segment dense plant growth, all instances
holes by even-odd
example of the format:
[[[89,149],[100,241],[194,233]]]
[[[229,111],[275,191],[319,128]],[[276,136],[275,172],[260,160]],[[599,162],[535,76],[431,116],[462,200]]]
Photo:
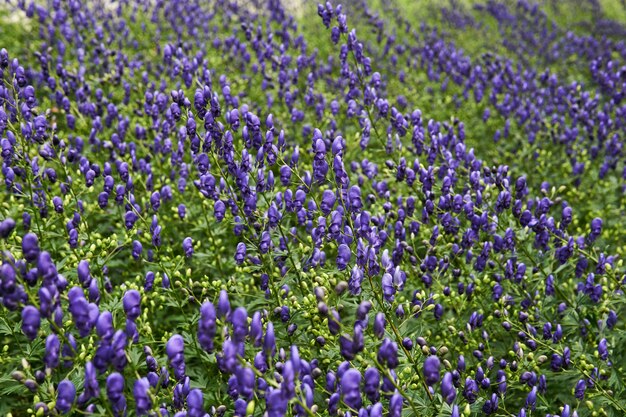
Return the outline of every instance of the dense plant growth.
[[[0,139],[4,187],[0,193],[0,414],[15,416],[75,415],[138,416],[462,416],[626,416],[626,334],[624,325],[626,170],[624,159],[626,109],[626,28],[595,1],[536,5],[528,2],[434,3],[352,0],[287,8],[279,1],[126,0],[122,1],[21,1],[5,3],[0,10]]]

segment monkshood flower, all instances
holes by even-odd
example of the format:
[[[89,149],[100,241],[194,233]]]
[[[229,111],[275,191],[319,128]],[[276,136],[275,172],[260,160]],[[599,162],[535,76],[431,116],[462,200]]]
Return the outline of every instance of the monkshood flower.
[[[73,383],[66,379],[59,383],[57,389],[57,393],[56,408],[59,412],[63,414],[67,414],[72,408],[75,399],[76,393],[76,389]]]
[[[602,231],[603,222],[602,219],[598,218],[594,218],[591,222],[591,230],[588,236],[587,235],[587,240],[591,243],[592,243],[601,235]]]
[[[183,251],[186,257],[188,257],[188,258],[192,256],[194,252],[193,247],[193,242],[191,237],[186,237],[183,241],[182,243]]]
[[[375,317],[373,328],[374,328],[374,333],[376,337],[380,339],[384,336],[386,324],[386,319],[384,313],[380,312],[378,312]]]
[[[604,338],[599,342],[598,347],[598,352],[601,359],[605,361],[608,359],[609,353],[608,348],[608,344],[607,340]]]
[[[526,399],[526,407],[529,408],[534,411],[536,406],[538,387],[534,386],[531,391],[528,395]]]
[[[478,383],[473,379],[467,376],[465,383],[464,389],[463,390],[463,394],[464,398],[468,401],[468,403],[472,404],[477,401],[479,389]]]
[[[266,410],[268,414],[268,417],[282,417],[286,415],[288,404],[288,399],[284,397],[282,391],[279,389],[270,389],[265,396],[266,400]]]
[[[425,361],[423,366],[423,370],[425,379],[427,385],[431,386],[435,384],[439,381],[440,376],[439,372],[440,366],[440,359],[436,356],[429,356]]]
[[[257,311],[253,314],[252,319],[250,325],[249,333],[249,337],[255,347],[261,346],[263,331],[261,319],[261,313]]]
[[[444,399],[448,404],[452,404],[456,397],[456,389],[453,384],[453,380],[451,372],[446,372],[442,380],[441,385],[441,389],[442,395]]]
[[[348,284],[351,294],[355,295],[359,295],[361,292],[361,286],[364,276],[364,274],[362,270],[359,266],[355,265],[352,270],[351,276]]]
[[[139,334],[136,323],[133,321],[129,319],[126,320],[125,332],[127,337],[135,343],[139,343]]]
[[[489,415],[494,413],[498,410],[499,404],[499,400],[496,394],[494,394],[496,393],[492,394],[491,398],[486,401],[483,405],[482,410],[485,414]]]
[[[45,351],[44,362],[47,368],[51,369],[56,368],[59,364],[59,356],[61,345],[58,336],[55,334],[51,334],[46,338],[45,347]]]
[[[77,287],[73,287],[68,293],[69,303],[69,309],[73,319],[81,337],[87,336],[95,325],[99,315],[99,310],[97,305],[93,303],[88,303],[81,288]]]
[[[365,370],[364,376],[364,385],[363,390],[367,397],[372,403],[376,403],[380,397],[380,373],[376,368],[370,367]]]
[[[390,369],[394,369],[399,365],[398,356],[398,347],[397,343],[393,342],[389,338],[385,338],[378,352],[377,358],[378,362]],[[438,381],[439,376],[437,372],[437,379]],[[437,371],[438,373],[438,365],[437,363]]]
[[[336,198],[335,192],[331,190],[325,190],[322,194],[322,198],[320,204],[320,209],[324,215],[324,216],[328,216],[331,212],[335,206]]]
[[[33,263],[38,259],[40,251],[39,246],[39,242],[37,236],[33,233],[27,233],[22,240],[22,250],[24,257],[28,262]]]
[[[65,358],[62,365],[66,368],[72,367],[73,363],[73,359],[76,354],[77,349],[77,345],[76,340],[71,333],[67,333],[65,336],[67,340],[63,345],[61,353],[63,358]]]
[[[338,334],[341,328],[341,319],[339,313],[334,309],[333,308],[328,316],[328,327],[331,334],[336,335]]]
[[[577,382],[574,393],[575,393],[575,397],[580,400],[583,400],[585,395],[585,391],[587,386],[586,381],[581,379]]]
[[[22,330],[25,335],[31,340],[35,339],[39,330],[41,323],[39,310],[32,306],[29,305],[24,307],[21,314],[22,318]]]
[[[175,333],[168,341],[166,345],[166,352],[171,364],[172,368],[174,368],[174,374],[177,380],[181,380],[185,375],[184,345],[183,337]]]
[[[233,328],[232,336],[235,343],[242,343],[244,342],[248,332],[248,325],[247,321],[248,317],[247,312],[244,307],[239,307],[232,313],[231,317],[231,321]]]
[[[131,320],[136,320],[141,313],[141,306],[140,308],[141,297],[140,293],[136,290],[129,290],[124,294],[123,301],[123,306],[127,317]]]
[[[401,417],[402,413],[403,405],[404,398],[398,393],[394,393],[391,397],[389,404],[389,416],[392,417]]]
[[[243,367],[239,367],[236,371],[236,375],[238,390],[240,395],[244,397],[248,400],[251,400],[254,395],[255,380],[255,376],[254,372],[251,368]]]
[[[126,400],[124,396],[124,391],[125,381],[123,376],[117,372],[113,372],[107,377],[106,384],[106,388],[107,396],[110,402],[114,414],[118,417],[125,415],[126,411]]]
[[[265,353],[267,360],[270,361],[276,354],[276,342],[273,323],[272,322],[268,322],[265,335],[263,342],[263,349]]]
[[[100,392],[100,388],[97,380],[97,376],[96,369],[91,361],[86,363],[85,368],[84,390],[81,394],[78,399],[78,404],[83,405],[87,403],[90,399],[94,398],[99,397]]]
[[[211,353],[214,349],[213,339],[214,339],[216,332],[216,312],[212,302],[206,302],[201,305],[200,312],[201,316],[198,322],[198,329],[197,333],[199,342],[202,348]]]
[[[246,255],[246,251],[247,251],[245,243],[241,242],[237,244],[235,256],[235,260],[238,265],[240,265],[244,262]]]
[[[227,318],[230,314],[231,309],[228,294],[225,290],[221,290],[220,293],[218,300],[217,308],[218,316],[221,318]]]
[[[606,325],[609,329],[613,329],[617,323],[618,318],[616,313],[612,310],[610,310],[608,314],[608,316],[606,320]]]
[[[345,372],[341,378],[340,386],[343,400],[346,405],[351,408],[357,410],[361,407],[362,402],[360,392],[361,375],[359,371],[353,368],[351,368]]]
[[[135,260],[140,260],[143,249],[142,245],[139,241],[135,240],[132,244],[132,255]]]
[[[422,75],[442,88],[458,108],[473,106],[486,134],[499,140],[498,156],[528,145],[529,155],[549,132],[554,169],[565,151],[576,185],[582,189],[598,165],[599,185],[620,166],[621,88],[621,46],[612,40],[561,34],[540,9],[524,4],[512,9],[497,2],[471,11],[453,10],[460,27],[480,25],[483,13],[497,20],[508,57],[490,55],[477,60],[441,37],[439,29],[426,22],[419,28],[387,4],[374,12],[365,0],[343,7],[325,3],[317,9],[336,49],[312,51],[307,32],[276,1],[251,17],[247,7],[209,8],[183,0],[155,10],[151,4],[136,12],[122,3],[114,13],[95,13],[89,2],[22,4],[39,54],[17,60],[0,50],[0,103],[0,144],[6,190],[21,204],[6,205],[4,216],[26,210],[20,228],[37,230],[36,255],[17,260],[7,254],[0,272],[0,295],[9,315],[22,309],[23,333],[36,339],[41,329],[26,306],[35,305],[57,336],[56,362],[85,368],[85,394],[94,371],[84,363],[83,340],[65,325],[69,299],[71,318],[85,330],[94,327],[87,311],[102,300],[108,310],[96,318],[96,351],[86,351],[94,369],[106,376],[113,368],[125,373],[128,342],[139,337],[136,321],[141,315],[156,339],[189,321],[183,313],[171,314],[171,297],[188,304],[212,294],[210,286],[229,288],[209,310],[201,306],[197,334],[200,347],[212,351],[220,340],[219,366],[236,415],[250,414],[247,398],[265,398],[268,415],[285,415],[293,398],[293,414],[307,415],[314,384],[319,362],[377,347],[381,366],[402,368],[409,359],[394,347],[436,355],[439,349],[407,333],[385,340],[385,313],[374,312],[373,335],[369,330],[370,310],[345,299],[358,295],[374,298],[362,279],[381,277],[384,302],[403,300],[409,264],[419,269],[418,287],[408,303],[395,303],[392,310],[403,321],[420,317],[434,330],[448,316],[469,317],[467,329],[457,330],[462,354],[464,345],[481,362],[470,366],[461,357],[440,382],[443,401],[451,402],[458,386],[469,402],[480,401],[484,414],[497,413],[499,399],[522,406],[529,389],[545,392],[545,378],[523,368],[524,348],[546,355],[545,343],[572,347],[552,357],[551,367],[558,372],[569,367],[571,355],[590,353],[573,339],[594,335],[593,320],[603,320],[597,331],[609,340],[618,326],[617,313],[604,315],[620,292],[607,272],[621,280],[620,268],[608,256],[588,257],[603,228],[594,218],[588,236],[569,236],[575,212],[558,197],[561,178],[552,174],[548,185],[536,172],[516,180],[504,166],[486,166],[485,147],[475,148],[461,121],[422,120],[420,96],[405,95],[404,87]],[[383,417],[382,393],[388,415],[402,415],[404,378],[368,367],[363,373],[363,391],[374,404],[348,411],[351,415]],[[202,397],[189,388],[192,381],[185,377],[172,389],[150,390],[163,415],[204,415]],[[559,272],[544,279],[536,262],[550,258],[574,272],[585,300],[597,303],[601,313],[543,300],[564,297]],[[589,72],[592,83],[568,82],[524,58],[529,49],[558,70],[559,59],[575,56]],[[339,413],[348,370],[362,371],[360,361],[327,371],[328,393],[317,393],[318,408],[327,399],[329,414]],[[81,411],[103,405],[115,415],[125,415],[124,376],[107,386],[108,399],[91,398]],[[155,41],[159,63],[137,54],[136,26],[148,34],[166,27],[176,41]],[[204,220],[187,215],[183,200],[194,214],[214,209],[215,220],[225,222],[228,209],[235,219],[197,247],[200,257],[188,253],[202,236]],[[331,335],[321,327],[310,349],[288,355],[283,337],[300,346],[300,331],[326,317]],[[168,388],[168,372],[156,363],[164,347],[156,355],[145,353],[151,387]],[[117,303],[136,276],[142,277],[151,302]],[[153,291],[153,279],[159,272],[169,288],[165,267],[179,269],[179,259],[186,267],[176,272],[176,292]],[[486,351],[503,348],[500,324],[520,340],[505,348],[519,357],[499,361]],[[120,95],[94,84],[94,69],[112,69]],[[91,262],[92,272],[80,264],[78,276],[62,277],[41,243],[58,260],[58,270],[76,267],[77,254]],[[205,255],[225,268],[235,268],[236,280],[208,273]],[[250,319],[232,304],[257,300],[267,305]],[[308,273],[327,294],[306,300]],[[70,210],[65,233],[56,233],[54,219]],[[340,136],[355,131],[366,155]],[[6,235],[7,251],[29,239]],[[197,364],[199,351],[187,347],[187,367]],[[579,314],[580,331],[566,331],[573,313]],[[255,378],[239,356],[270,378]],[[585,384],[601,384],[600,371],[593,371]],[[273,314],[286,323],[275,330],[268,318]],[[286,122],[300,126],[287,135],[279,129]],[[20,350],[9,341],[9,366]],[[148,229],[142,219],[147,211],[157,215]],[[35,404],[35,413],[51,413],[47,404]],[[530,414],[535,401],[528,401],[518,415]],[[485,300],[507,307],[487,311]],[[421,63],[416,66],[403,59],[409,52]],[[504,321],[505,310],[512,306],[519,310]],[[230,246],[236,263],[222,258]],[[209,413],[222,416],[227,410],[223,405]],[[537,325],[537,313],[553,321]],[[122,264],[129,251],[137,262]],[[489,376],[497,366],[496,389]],[[530,296],[514,288],[535,288]],[[45,373],[41,370],[36,383],[44,385]],[[517,135],[528,139],[528,144],[515,143]],[[155,246],[142,253],[147,238]],[[284,290],[274,295],[270,282]],[[588,221],[583,203],[580,222]],[[608,358],[608,345],[597,354]],[[386,163],[378,150],[390,152]],[[427,292],[442,285],[442,294]],[[567,405],[560,417],[573,414]],[[412,245],[425,243],[426,253]],[[327,256],[337,268],[326,268]],[[216,340],[218,316],[222,329]],[[609,245],[616,234],[606,233]],[[566,70],[566,80],[577,78]],[[540,330],[545,342],[536,342]]]
[[[16,225],[15,221],[11,218],[7,218],[0,222],[0,238],[5,239],[10,236],[14,229],[15,229]]]
[[[187,397],[187,407],[188,413],[186,414],[190,417],[203,417],[205,416],[203,395],[201,389],[192,389]]]
[[[107,353],[109,354],[110,362],[118,372],[122,372],[127,364],[127,360],[126,353],[125,349],[127,345],[127,337],[125,332],[121,330],[117,330],[114,334],[111,340],[110,349]]]
[[[147,415],[150,411],[152,407],[152,402],[149,391],[150,387],[149,382],[147,378],[142,378],[135,381],[133,389],[133,394],[135,401],[135,407],[137,415],[140,416]]]
[[[144,287],[144,291],[148,292],[152,291],[154,283],[155,277],[155,276],[154,272],[150,271],[148,271],[145,276]]]
[[[349,262],[350,262],[351,256],[351,251],[348,245],[344,244],[342,244],[338,247],[337,252],[337,258],[336,262],[338,270],[344,270]]]
[[[110,341],[114,334],[113,317],[109,311],[105,311],[100,314],[96,323],[96,333],[102,340],[106,341]]]

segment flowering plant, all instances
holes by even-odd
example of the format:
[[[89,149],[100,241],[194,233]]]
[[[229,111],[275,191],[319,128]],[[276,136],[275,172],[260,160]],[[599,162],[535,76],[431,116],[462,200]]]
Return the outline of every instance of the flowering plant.
[[[0,139],[4,188],[0,197],[0,341],[0,414],[16,416],[74,415],[141,416],[455,416],[620,416],[626,414],[624,304],[624,160],[626,51],[620,22],[594,17],[586,34],[568,31],[548,12],[523,0],[512,6],[493,0],[470,9],[456,3],[418,11],[427,23],[414,24],[410,5],[360,0],[290,10],[278,0],[262,2],[140,0],[115,2],[51,0],[7,3],[9,12],[24,19],[18,28],[0,13],[0,24],[15,31],[14,41],[0,51]],[[472,43],[459,29],[477,36]]]

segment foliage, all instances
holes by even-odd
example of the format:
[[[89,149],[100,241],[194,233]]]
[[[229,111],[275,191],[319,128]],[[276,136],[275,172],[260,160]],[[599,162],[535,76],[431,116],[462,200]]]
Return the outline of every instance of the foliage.
[[[0,415],[68,415],[243,416],[436,416],[485,415],[620,416],[626,414],[623,252],[626,168],[624,162],[626,46],[616,4],[557,2],[539,5],[524,2],[413,2],[349,0],[341,4],[303,5],[292,13],[277,0],[251,2],[50,0],[4,5],[0,24],[7,36],[0,57],[0,140],[4,186],[0,199],[0,301]]]

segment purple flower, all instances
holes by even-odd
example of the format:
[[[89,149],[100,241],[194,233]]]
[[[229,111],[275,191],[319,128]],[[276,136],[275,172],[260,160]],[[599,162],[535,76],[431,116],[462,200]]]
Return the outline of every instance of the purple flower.
[[[390,400],[389,407],[389,417],[401,417],[402,413],[403,403],[403,398],[400,394],[396,392],[392,396]]]
[[[221,222],[224,219],[226,207],[223,201],[219,200],[217,200],[214,205],[214,214],[217,221],[217,222]]]
[[[22,331],[30,340],[34,340],[36,337],[41,323],[39,310],[37,310],[34,306],[29,305],[24,307],[21,314],[22,318]]]
[[[325,190],[322,195],[322,199],[320,203],[320,208],[323,214],[326,216],[331,213],[334,207],[336,199],[335,193],[331,190]]]
[[[184,347],[184,342],[182,336],[175,334],[168,341],[166,345],[166,352],[169,359],[171,365],[174,369],[174,373],[177,380],[181,380],[185,375]]]
[[[274,331],[274,327],[272,322],[268,322],[265,337],[263,343],[264,351],[266,356],[268,360],[273,357],[276,353],[276,343]]]
[[[245,243],[241,242],[240,241],[237,245],[236,249],[235,260],[237,264],[238,265],[240,265],[244,262],[246,254],[246,247]]]
[[[96,369],[92,362],[88,361],[85,366],[85,370],[84,389],[83,393],[79,396],[78,401],[78,405],[83,405],[92,398],[99,397],[100,392],[100,388],[97,380],[97,376]]]
[[[114,372],[108,376],[107,381],[107,395],[113,407],[114,411],[116,411],[117,415],[121,415],[123,411],[126,407],[126,400],[124,397],[124,377],[116,372]]]
[[[150,271],[148,271],[145,276],[144,289],[147,292],[152,291],[155,278],[155,276],[154,272]]]
[[[248,332],[248,328],[247,319],[248,318],[246,308],[240,307],[233,312],[231,316],[231,320],[233,327],[233,341],[236,343],[242,343],[244,342]]]
[[[188,258],[192,256],[194,252],[192,238],[190,237],[186,237],[183,241],[182,245],[184,254]]]
[[[288,399],[284,397],[282,391],[279,389],[270,389],[266,395],[266,409],[269,417],[283,417],[286,415],[288,406]]]
[[[213,342],[216,332],[216,312],[212,302],[206,302],[201,305],[200,311],[201,315],[198,324],[198,340],[202,348],[211,353],[214,348]]]
[[[149,382],[147,378],[142,378],[135,381],[133,392],[135,402],[136,412],[138,416],[148,415],[152,407],[152,401],[149,394],[150,386]]]
[[[154,191],[150,197],[150,202],[151,206],[154,211],[158,211],[161,201],[161,196],[159,192],[160,191]]]
[[[138,219],[138,216],[132,211],[127,211],[124,217],[125,225],[128,230],[131,230]]]
[[[346,405],[356,410],[360,409],[362,402],[360,392],[360,387],[361,375],[359,371],[353,368],[351,368],[345,372],[341,378],[340,386],[343,400]]]
[[[490,399],[486,401],[483,405],[482,410],[485,414],[489,415],[494,413],[497,411],[499,404],[498,396],[494,393],[493,393]]]
[[[139,241],[135,240],[134,240],[132,244],[132,255],[135,260],[139,260],[141,256],[143,247],[142,248],[142,244]]]
[[[75,399],[76,393],[76,389],[73,383],[66,379],[59,383],[57,388],[57,392],[56,409],[63,414],[67,414],[71,409],[73,405]]]
[[[119,371],[119,372],[123,371],[127,363],[126,353],[125,349],[127,345],[127,337],[125,332],[121,330],[117,330],[114,334],[111,340],[110,351],[110,358],[111,362],[115,369]]]
[[[467,377],[465,383],[463,391],[463,395],[470,405],[477,401],[479,389],[477,382],[474,379]]]
[[[424,363],[423,369],[425,380],[427,385],[431,386],[438,382],[440,377],[439,373],[440,365],[440,359],[436,356],[429,356]]]
[[[63,213],[63,202],[61,198],[57,196],[55,196],[52,201],[54,208],[55,212],[59,213]]]
[[[594,218],[591,222],[591,230],[588,236],[588,241],[592,243],[601,235],[602,231],[603,222],[602,219],[598,218]]]
[[[253,341],[254,346],[261,346],[262,334],[263,328],[262,330],[261,316],[260,312],[256,311],[253,315],[250,326],[249,335],[250,339]]]
[[[337,257],[336,261],[337,267],[340,271],[345,269],[351,258],[351,251],[348,245],[344,244],[341,244],[338,248],[337,252]]]
[[[376,368],[370,367],[365,370],[364,376],[364,391],[370,401],[374,403],[378,401],[380,397],[380,373]]]
[[[105,311],[100,314],[96,323],[96,332],[102,340],[109,341],[112,337],[114,333],[113,320],[112,313]]]
[[[586,384],[585,380],[582,379],[577,382],[575,389],[575,397],[580,400],[583,400],[584,398],[586,388]]]
[[[447,404],[452,404],[456,397],[456,389],[453,384],[453,380],[451,372],[446,372],[442,380],[441,385],[441,389],[442,395]]]
[[[224,318],[230,315],[231,308],[228,296],[228,294],[225,290],[221,290],[220,293],[218,300],[217,309],[218,315],[220,318]]]
[[[138,343],[139,339],[139,335],[136,323],[133,320],[127,319],[126,322],[125,332],[127,337],[135,343]]]
[[[603,338],[598,345],[598,351],[599,355],[602,360],[607,360],[609,355],[607,339]]]
[[[189,392],[187,397],[187,401],[188,417],[203,417],[205,416],[203,395],[201,389],[194,389]]]
[[[395,369],[399,364],[398,357],[398,347],[397,343],[393,342],[389,338],[385,338],[378,352],[377,358],[379,363],[391,369]],[[438,374],[437,379],[438,381]]]
[[[363,270],[357,265],[355,265],[352,270],[349,282],[348,284],[351,294],[355,295],[359,295],[361,292],[361,286],[364,276]],[[349,262],[349,257],[348,260]]]
[[[609,329],[613,329],[614,327],[617,323],[618,318],[616,313],[612,310],[610,310],[608,314],[608,316],[606,320],[606,324]]]
[[[56,368],[59,364],[60,342],[58,336],[55,334],[50,334],[46,339],[45,347],[45,351],[44,362],[47,368],[51,369]]]
[[[23,255],[26,260],[31,263],[35,262],[38,259],[40,251],[38,244],[38,240],[37,236],[33,233],[27,233],[22,240],[22,249]]]
[[[76,355],[77,347],[76,341],[74,337],[71,333],[66,333],[67,342],[63,343],[62,352],[61,350],[62,355],[65,359],[63,362],[63,366],[67,368],[73,366],[73,357]]]
[[[132,320],[136,320],[139,316],[141,312],[140,306],[141,298],[140,293],[136,290],[129,290],[124,293],[123,299],[123,307],[126,314],[128,318]]]
[[[531,391],[528,395],[526,399],[526,407],[527,407],[534,411],[535,409],[537,399],[537,395],[538,387],[534,386]]]
[[[15,228],[16,224],[14,220],[11,218],[7,218],[0,222],[0,238],[6,239],[12,233]]]
[[[255,377],[254,371],[250,368],[244,367],[238,367],[236,371],[236,375],[238,390],[240,395],[244,397],[248,400],[252,399],[253,395],[254,395]]]

